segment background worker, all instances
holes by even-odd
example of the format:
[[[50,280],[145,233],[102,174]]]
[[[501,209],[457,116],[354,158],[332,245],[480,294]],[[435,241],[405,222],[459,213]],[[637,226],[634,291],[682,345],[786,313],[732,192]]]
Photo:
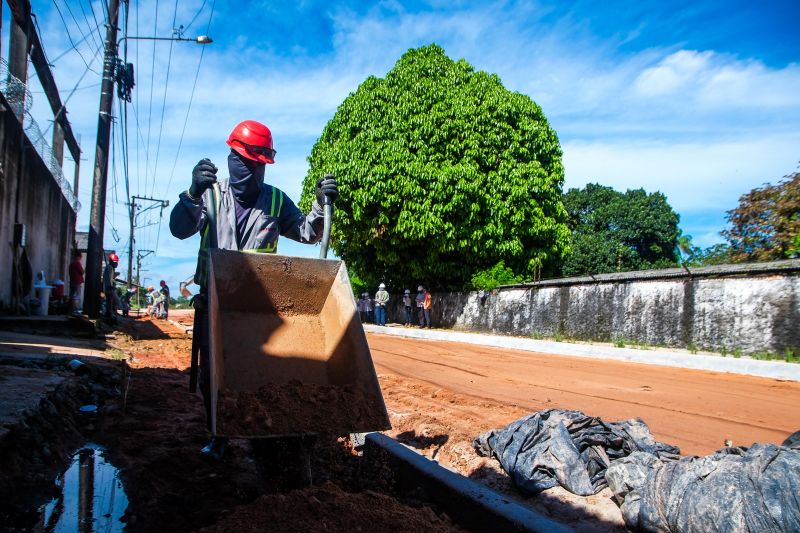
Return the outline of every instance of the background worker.
[[[373,310],[373,304],[368,292],[363,292],[362,296],[364,303],[363,305],[366,316],[366,320],[365,323],[374,323]]]
[[[364,293],[362,293],[359,298],[357,302],[357,310],[359,314],[362,324],[368,323],[367,322],[366,301],[367,299]]]
[[[404,326],[412,326],[412,300],[411,293],[409,289],[404,290],[403,300],[405,316]]]
[[[196,375],[197,369],[196,359],[199,351],[200,389],[203,394],[208,424],[211,419],[208,340],[208,313],[206,304],[209,249],[244,250],[265,253],[276,253],[279,236],[284,236],[302,243],[317,243],[322,237],[324,218],[323,205],[334,201],[338,195],[336,180],[330,175],[316,182],[316,200],[310,213],[304,215],[279,188],[264,183],[266,165],[274,163],[276,153],[271,132],[266,125],[250,119],[238,124],[230,134],[226,144],[231,148],[227,163],[230,179],[217,181],[217,167],[208,159],[202,159],[193,169],[192,182],[188,190],[180,194],[179,201],[172,210],[170,220],[170,231],[176,238],[185,239],[199,232],[201,236],[197,267],[194,280],[200,287],[200,294],[194,298],[195,313],[192,364],[192,376]],[[214,437],[201,452],[216,459],[222,458],[227,439]]]
[[[112,322],[116,322],[117,311],[121,306],[121,302],[117,293],[115,284],[117,275],[115,270],[118,265],[119,257],[114,253],[109,253],[103,275],[103,291],[105,295],[106,307],[106,315]]]
[[[169,306],[170,300],[170,291],[168,286],[165,280],[160,280],[160,292],[163,297],[163,319],[168,319]]]
[[[431,327],[431,320],[430,320],[432,308],[432,297],[429,291],[424,291],[423,308],[424,325],[422,325],[423,328],[426,327],[430,329]]]
[[[385,284],[380,282],[379,289],[376,293],[375,300],[376,324],[380,326],[386,326],[386,306],[389,300],[389,295],[385,288]]]
[[[420,327],[424,327],[424,308],[425,292],[424,287],[420,285],[417,290],[418,290],[415,300],[416,305],[418,313],[418,318]]]
[[[69,295],[68,312],[71,314],[77,314],[80,308],[81,292],[81,288],[84,282],[84,269],[82,263],[82,253],[76,250],[73,254],[73,258],[68,268],[69,284]]]

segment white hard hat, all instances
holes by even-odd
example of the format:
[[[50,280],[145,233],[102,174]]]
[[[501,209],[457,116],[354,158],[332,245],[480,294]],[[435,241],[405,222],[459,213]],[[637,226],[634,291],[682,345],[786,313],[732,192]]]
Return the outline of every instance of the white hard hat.
[[[379,289],[383,289],[385,288],[385,284],[384,283],[380,283],[379,285]]]

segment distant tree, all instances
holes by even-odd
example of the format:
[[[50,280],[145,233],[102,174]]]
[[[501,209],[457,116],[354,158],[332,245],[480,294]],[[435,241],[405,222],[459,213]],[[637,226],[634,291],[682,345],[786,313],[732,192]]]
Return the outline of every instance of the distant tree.
[[[732,262],[731,249],[729,245],[725,243],[721,243],[713,245],[702,250],[693,258],[692,265],[697,266],[706,266],[731,263]]]
[[[730,246],[725,243],[716,244],[703,249],[693,244],[691,235],[683,234],[679,236],[677,249],[680,259],[685,265],[695,267],[732,263]]]
[[[561,199],[563,179],[562,153],[558,139],[539,106],[527,96],[506,90],[496,75],[474,70],[465,60],[453,61],[436,44],[407,51],[384,78],[370,77],[341,104],[309,155],[310,166],[300,204],[306,210],[312,205],[314,183],[327,172],[336,175],[340,188],[330,246],[369,287],[382,280],[395,287],[423,285],[435,289],[465,287],[474,273],[491,267],[501,260],[518,275],[542,268],[552,270],[569,248],[569,232]]]
[[[697,257],[702,253],[701,247],[694,245],[692,235],[680,234],[677,240],[677,244],[676,251],[680,260],[684,263],[690,265],[695,263]]]
[[[729,228],[722,232],[730,244],[732,259],[737,262],[774,260],[791,257],[800,252],[800,182],[800,173],[795,173],[784,178],[775,185],[767,184],[760,188],[756,188],[740,197],[738,207],[727,212]]]
[[[503,261],[499,261],[498,263],[489,269],[484,270],[477,273],[472,276],[471,282],[473,289],[490,291],[501,285],[508,285],[520,283],[527,281],[525,277],[520,275],[516,275],[511,269],[505,266]]]
[[[648,193],[641,189],[632,190],[622,193],[598,184],[589,184],[583,189],[570,189],[564,196],[564,203],[569,215],[569,223],[573,233],[572,253],[565,261],[562,268],[563,276],[669,267],[676,265],[679,258],[677,248],[680,231],[678,227],[679,217],[671,207],[662,192]]]

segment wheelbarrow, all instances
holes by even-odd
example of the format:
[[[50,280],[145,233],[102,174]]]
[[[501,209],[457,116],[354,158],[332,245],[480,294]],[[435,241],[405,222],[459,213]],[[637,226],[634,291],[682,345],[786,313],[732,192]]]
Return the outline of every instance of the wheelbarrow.
[[[213,434],[224,437],[251,438],[360,433],[391,428],[363,328],[357,313],[346,266],[342,260],[326,259],[333,207],[326,205],[324,235],[319,259],[219,250],[211,250],[208,292],[210,359],[211,429]]]

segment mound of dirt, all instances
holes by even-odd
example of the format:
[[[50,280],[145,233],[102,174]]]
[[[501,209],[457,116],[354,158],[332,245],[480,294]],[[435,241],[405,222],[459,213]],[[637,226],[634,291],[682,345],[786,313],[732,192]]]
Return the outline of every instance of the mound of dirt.
[[[335,433],[362,432],[385,427],[383,407],[379,398],[367,395],[361,390],[351,385],[339,386],[309,383],[293,380],[284,384],[270,384],[252,392],[220,391],[217,406],[217,431],[219,435],[238,436],[261,436],[306,433]]]
[[[205,533],[273,531],[278,532],[317,531],[335,532],[372,531],[416,532],[423,531],[465,531],[452,524],[446,515],[439,516],[428,506],[416,508],[404,504],[389,496],[370,491],[359,493],[350,493],[331,483],[326,484],[288,493],[261,496],[252,503],[238,507],[230,514],[212,526],[200,530]]]

